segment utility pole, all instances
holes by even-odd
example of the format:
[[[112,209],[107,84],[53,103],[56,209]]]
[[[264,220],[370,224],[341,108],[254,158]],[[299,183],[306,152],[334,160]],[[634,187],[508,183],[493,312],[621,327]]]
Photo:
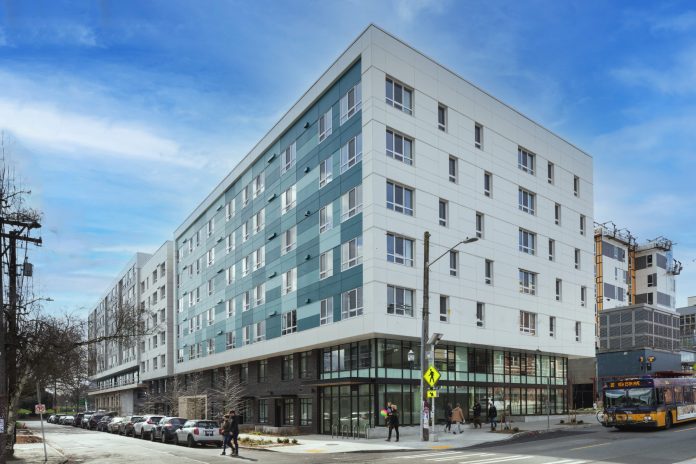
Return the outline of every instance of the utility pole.
[[[421,441],[428,441],[429,437],[429,432],[428,425],[425,421],[425,405],[427,399],[424,382],[424,377],[427,369],[426,360],[426,344],[429,336],[429,249],[430,233],[425,230],[424,237],[423,292],[422,332],[421,335],[420,358],[421,367],[420,384],[421,404],[420,419]]]
[[[16,388],[17,373],[16,369],[17,351],[17,322],[18,292],[17,246],[18,242],[32,243],[38,246],[42,244],[42,238],[33,238],[28,235],[31,230],[42,226],[36,220],[15,214],[11,220],[0,216],[0,247],[3,243],[2,239],[9,239],[8,248],[0,251],[0,276],[4,273],[2,257],[8,251],[8,303],[5,307],[3,295],[5,286],[0,285],[0,423],[0,464],[4,464],[6,460],[8,440],[14,440],[14,436],[8,437],[10,413],[10,402]],[[6,224],[14,229],[6,233],[3,229]],[[28,271],[23,268],[23,275]]]

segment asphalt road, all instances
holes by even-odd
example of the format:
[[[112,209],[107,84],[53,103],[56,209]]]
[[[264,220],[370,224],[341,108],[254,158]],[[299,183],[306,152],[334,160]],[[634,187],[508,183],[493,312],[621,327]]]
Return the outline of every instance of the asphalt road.
[[[76,464],[82,463],[116,464],[141,462],[174,464],[248,462],[283,464],[290,463],[324,464],[329,463],[364,464],[439,464],[588,464],[596,462],[626,464],[639,464],[696,463],[696,423],[690,423],[665,431],[644,431],[622,432],[596,427],[577,432],[557,432],[524,439],[454,450],[302,455],[242,449],[238,458],[221,456],[218,447],[190,448],[91,431],[87,431],[72,427],[47,424],[46,430],[49,443],[58,448]]]

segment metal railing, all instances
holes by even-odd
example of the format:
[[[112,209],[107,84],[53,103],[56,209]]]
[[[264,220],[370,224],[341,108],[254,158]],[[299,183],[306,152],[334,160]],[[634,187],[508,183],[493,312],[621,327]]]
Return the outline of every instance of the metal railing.
[[[338,428],[339,430],[338,424],[332,424],[331,427],[331,438],[334,439],[334,437],[338,438]]]

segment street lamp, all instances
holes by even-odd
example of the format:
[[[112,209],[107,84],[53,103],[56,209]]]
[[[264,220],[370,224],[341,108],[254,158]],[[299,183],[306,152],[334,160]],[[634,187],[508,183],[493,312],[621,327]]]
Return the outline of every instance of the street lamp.
[[[413,372],[413,366],[415,359],[415,354],[413,350],[409,349],[407,356],[407,359],[409,363],[410,369],[410,376],[408,377],[412,378]]]
[[[420,418],[421,440],[426,442],[429,434],[426,428],[427,424],[424,416],[425,409],[426,395],[424,383],[424,377],[427,369],[426,362],[426,344],[429,340],[429,277],[430,267],[447,254],[460,245],[472,243],[477,241],[478,237],[467,237],[448,249],[431,262],[429,258],[430,238],[430,234],[427,230],[424,234],[424,255],[423,288],[423,302],[422,325],[420,353],[421,365],[420,391],[421,395],[421,411]]]

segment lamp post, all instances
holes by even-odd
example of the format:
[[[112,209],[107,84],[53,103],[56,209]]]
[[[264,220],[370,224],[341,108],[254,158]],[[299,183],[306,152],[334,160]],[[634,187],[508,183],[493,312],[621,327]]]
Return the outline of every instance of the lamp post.
[[[415,358],[415,354],[412,349],[409,349],[407,356],[407,359],[409,363],[410,369],[410,378],[412,378],[413,362],[414,364]]]
[[[430,234],[427,230],[424,234],[424,253],[423,276],[423,301],[422,324],[420,353],[421,369],[420,382],[421,404],[420,425],[422,441],[428,441],[429,432],[426,428],[427,424],[425,418],[425,404],[427,399],[425,389],[424,380],[424,376],[427,369],[426,362],[426,345],[429,338],[429,275],[430,267],[451,251],[462,244],[473,243],[479,239],[476,237],[468,237],[448,249],[431,262],[429,258],[430,238]]]

